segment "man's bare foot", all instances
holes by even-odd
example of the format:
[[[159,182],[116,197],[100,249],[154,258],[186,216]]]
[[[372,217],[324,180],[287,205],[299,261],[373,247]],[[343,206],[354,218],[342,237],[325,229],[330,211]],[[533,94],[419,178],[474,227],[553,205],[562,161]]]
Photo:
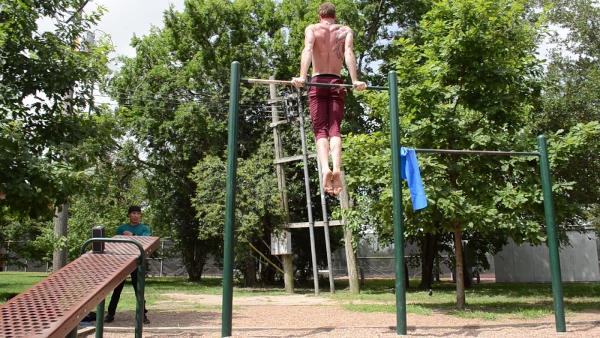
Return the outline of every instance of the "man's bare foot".
[[[326,193],[331,195],[333,192],[332,180],[333,176],[331,171],[329,170],[328,170],[323,173],[323,188],[325,192]]]
[[[332,190],[334,195],[336,196],[340,194],[343,188],[342,183],[341,176],[341,172],[339,171],[334,171],[332,174]]]

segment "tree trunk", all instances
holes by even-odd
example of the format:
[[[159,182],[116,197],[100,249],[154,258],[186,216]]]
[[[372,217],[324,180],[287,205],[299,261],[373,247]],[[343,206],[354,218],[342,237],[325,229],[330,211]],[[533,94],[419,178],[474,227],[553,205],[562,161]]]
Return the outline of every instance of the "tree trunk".
[[[455,227],[454,235],[455,257],[456,265],[455,269],[456,273],[456,283],[457,309],[462,310],[465,308],[465,299],[464,276],[464,272],[463,268],[464,264],[463,252],[462,243],[462,231],[458,223]]]
[[[474,252],[469,244],[467,244],[463,249],[463,265],[464,281],[464,285],[465,289],[470,289],[472,286],[472,271],[471,273],[472,267],[472,261]]]
[[[182,239],[182,256],[184,265],[188,274],[189,281],[194,282],[200,282],[202,277],[203,269],[206,262],[206,249],[209,244],[204,241],[198,240],[197,237],[186,238]]]
[[[69,204],[64,202],[61,206],[56,208],[56,212],[54,220],[54,234],[57,239],[67,236],[68,227],[69,209]],[[52,268],[53,272],[56,272],[67,264],[67,247],[62,247],[57,249],[53,253],[53,264]]]
[[[290,255],[282,255],[283,266],[284,272],[284,279],[285,291],[288,293],[293,294],[294,292],[294,278],[293,259],[293,255],[289,254]]]
[[[357,261],[352,244],[352,231],[344,227],[344,238],[345,250],[347,262],[348,275],[350,292],[354,294],[360,293],[360,284],[358,271],[357,266]]]
[[[257,285],[257,281],[256,274],[257,274],[256,263],[254,257],[250,255],[248,255],[244,260],[244,268],[243,272],[244,278],[244,286],[247,287],[254,287]]]
[[[421,264],[422,262],[421,271],[421,280],[419,288],[426,290],[431,289],[433,281],[433,270],[434,266],[435,258],[437,254],[437,246],[438,236],[433,234],[427,233],[424,238],[421,247]]]
[[[347,264],[349,284],[350,292],[357,295],[360,291],[360,285],[357,261],[353,246],[352,245],[352,240],[353,236],[352,231],[344,226],[344,239],[345,249]],[[343,189],[340,194],[340,204],[342,209],[347,210],[350,206],[350,202],[344,175],[342,171],[342,179]]]

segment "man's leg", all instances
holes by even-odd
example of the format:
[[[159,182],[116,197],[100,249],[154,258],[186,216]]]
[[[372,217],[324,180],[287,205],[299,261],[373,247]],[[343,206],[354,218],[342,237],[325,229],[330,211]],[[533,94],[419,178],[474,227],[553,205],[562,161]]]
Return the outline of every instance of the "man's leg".
[[[107,311],[107,316],[106,314],[105,322],[111,322],[114,320],[114,316],[116,312],[117,306],[119,302],[121,293],[125,283],[125,281],[124,281],[116,287],[113,292],[111,297]]]
[[[344,107],[345,89],[334,89],[332,92],[329,111],[329,122],[328,120],[329,129],[328,133],[330,137],[329,139],[331,155],[333,164],[332,179],[332,184],[333,194],[337,196],[343,190],[341,178],[342,158],[341,122],[344,114]]]
[[[337,196],[342,191],[341,170],[342,145],[341,137],[337,136],[332,136],[330,139],[330,148],[332,159],[333,164],[332,181],[333,194]]]
[[[332,172],[329,167],[329,150],[330,146],[329,141],[326,136],[321,138],[317,139],[316,143],[318,160],[321,166],[322,183],[325,193],[329,194],[333,194],[332,179]]]
[[[329,194],[333,194],[332,179],[332,173],[329,166],[329,151],[328,128],[329,130],[328,121],[329,117],[328,110],[328,97],[319,96],[317,92],[318,88],[312,87],[309,92],[309,107],[314,134],[316,141],[317,153],[317,157],[321,167],[322,182],[325,193]]]

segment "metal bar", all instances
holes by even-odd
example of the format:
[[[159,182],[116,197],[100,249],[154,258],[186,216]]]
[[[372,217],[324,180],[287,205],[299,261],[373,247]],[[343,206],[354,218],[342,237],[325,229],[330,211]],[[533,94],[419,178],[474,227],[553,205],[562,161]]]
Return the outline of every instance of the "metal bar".
[[[304,159],[304,155],[294,155],[296,156],[284,157],[274,160],[274,164],[281,164],[290,162],[299,161]],[[316,158],[316,154],[315,153],[311,153],[307,155],[309,159],[310,158]]]
[[[300,128],[304,177],[306,198],[308,217],[310,240],[312,263],[313,267],[314,289],[315,294],[319,295],[319,283],[318,278],[316,254],[314,230],[314,220],[312,212],[312,206],[308,166],[308,155],[305,129],[304,126],[304,113],[302,103],[302,96],[298,89],[298,105],[300,120],[299,124]]]
[[[242,79],[241,81],[246,83],[253,84],[258,84],[262,85],[275,84],[283,85],[292,86],[292,81],[287,80],[261,79],[256,79],[251,78],[247,79]],[[305,82],[305,86],[324,87],[335,87],[354,88],[353,84],[331,84],[321,83]],[[382,90],[380,91],[388,90],[388,87],[378,86],[367,86],[366,89],[369,90]]]
[[[103,338],[104,320],[105,301],[104,299],[97,305],[96,314],[96,323],[95,338]]]
[[[462,154],[471,155],[484,155],[507,156],[538,156],[541,154],[538,152],[526,152],[504,151],[499,151],[477,150],[461,150],[439,149],[421,149],[417,148],[414,150],[418,153],[446,154],[457,155],[464,155]]]
[[[240,76],[240,66],[239,62],[235,61],[231,64],[230,87],[230,98],[228,128],[228,154],[227,171],[226,194],[226,211],[224,233],[224,258],[223,281],[222,316],[222,324],[221,333],[223,337],[227,337],[231,336],[232,330],[232,312],[233,290],[233,276],[234,242],[235,208],[236,178],[237,174],[237,150],[238,146],[237,142],[238,126],[239,102]]]
[[[138,259],[137,266],[137,281],[136,304],[136,319],[135,338],[142,338],[145,301],[144,297],[145,291],[145,271],[144,256],[140,255]]]
[[[296,222],[294,223],[288,223],[283,225],[284,228],[289,229],[306,228],[310,227],[310,223],[308,222]],[[344,225],[343,221],[339,220],[332,220],[328,222],[329,227],[330,226],[339,226]],[[317,222],[313,222],[313,226],[316,227],[324,227],[324,222],[320,221],[315,221]]]
[[[566,332],[565,316],[564,312],[563,295],[561,277],[560,262],[557,235],[557,230],[555,226],[555,218],[552,194],[552,185],[546,141],[543,134],[538,137],[538,147],[540,154],[540,172],[542,184],[547,235],[547,242],[549,251],[553,298],[554,302],[555,322],[557,332]]]
[[[402,197],[401,175],[400,160],[400,142],[399,119],[397,79],[395,72],[390,71],[388,75],[389,91],[389,98],[391,129],[392,163],[392,182],[393,204],[394,241],[395,263],[396,318],[397,322],[396,331],[398,335],[406,335],[407,331],[406,314],[404,255],[404,231],[403,220]]]
[[[133,244],[138,247],[140,253],[140,257],[144,260],[146,255],[142,244],[137,241],[133,239],[121,238],[108,238],[94,237],[96,238],[91,238],[85,241],[82,245],[80,251],[80,255],[84,254],[87,247],[90,244],[94,242],[120,243],[126,243]]]
[[[326,199],[324,188],[322,180],[322,169],[320,161],[317,158],[317,166],[319,181],[319,188],[321,200],[322,213],[324,230],[325,241],[326,247],[327,265],[328,273],[330,288],[330,293],[335,293],[334,278],[332,268],[332,262],[329,231],[329,224],[327,208]]]

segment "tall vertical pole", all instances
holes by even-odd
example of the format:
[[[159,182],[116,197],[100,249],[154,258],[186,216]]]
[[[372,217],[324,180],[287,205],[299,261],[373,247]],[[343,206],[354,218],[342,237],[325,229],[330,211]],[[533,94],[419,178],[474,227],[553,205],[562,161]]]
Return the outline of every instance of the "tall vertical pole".
[[[315,294],[318,295],[320,290],[319,289],[318,270],[316,256],[316,252],[314,230],[314,220],[312,212],[312,202],[311,197],[309,176],[308,167],[308,155],[305,129],[304,126],[305,119],[304,118],[304,112],[302,104],[302,93],[299,89],[297,93],[300,122],[300,131],[302,150],[303,165],[305,186],[306,199],[308,216],[311,253],[313,269],[314,289]]]
[[[226,195],[226,211],[224,233],[224,253],[223,284],[222,315],[222,337],[227,337],[231,336],[232,330],[232,317],[233,283],[234,227],[236,181],[237,171],[237,144],[240,82],[240,66],[239,62],[235,61],[231,63],[230,88],[230,97],[228,127],[228,141]]]
[[[397,326],[396,331],[398,335],[406,335],[407,331],[406,314],[405,281],[404,258],[404,233],[403,218],[400,161],[400,142],[399,119],[397,79],[395,72],[390,71],[388,75],[389,97],[391,129],[391,140],[393,207],[394,241],[395,263],[395,272],[396,312]]]
[[[95,338],[102,338],[103,336],[104,322],[105,304],[105,300],[104,299],[97,305],[96,316],[96,325]]]
[[[538,148],[540,155],[540,170],[542,185],[546,226],[547,236],[547,243],[549,251],[553,298],[554,302],[555,322],[557,332],[566,332],[565,315],[564,310],[562,284],[557,235],[557,230],[555,224],[555,217],[552,193],[552,186],[546,140],[544,135],[538,135]]]
[[[138,260],[137,273],[137,281],[136,304],[136,319],[135,338],[142,338],[143,328],[143,323],[145,304],[145,258],[143,254],[141,254]]]
[[[335,293],[335,288],[333,271],[331,250],[330,241],[329,224],[327,208],[325,192],[324,191],[324,185],[322,181],[322,170],[320,161],[317,156],[317,168],[318,172],[321,202],[324,231],[326,249],[327,263],[328,274],[329,278],[330,290],[331,293]]]

